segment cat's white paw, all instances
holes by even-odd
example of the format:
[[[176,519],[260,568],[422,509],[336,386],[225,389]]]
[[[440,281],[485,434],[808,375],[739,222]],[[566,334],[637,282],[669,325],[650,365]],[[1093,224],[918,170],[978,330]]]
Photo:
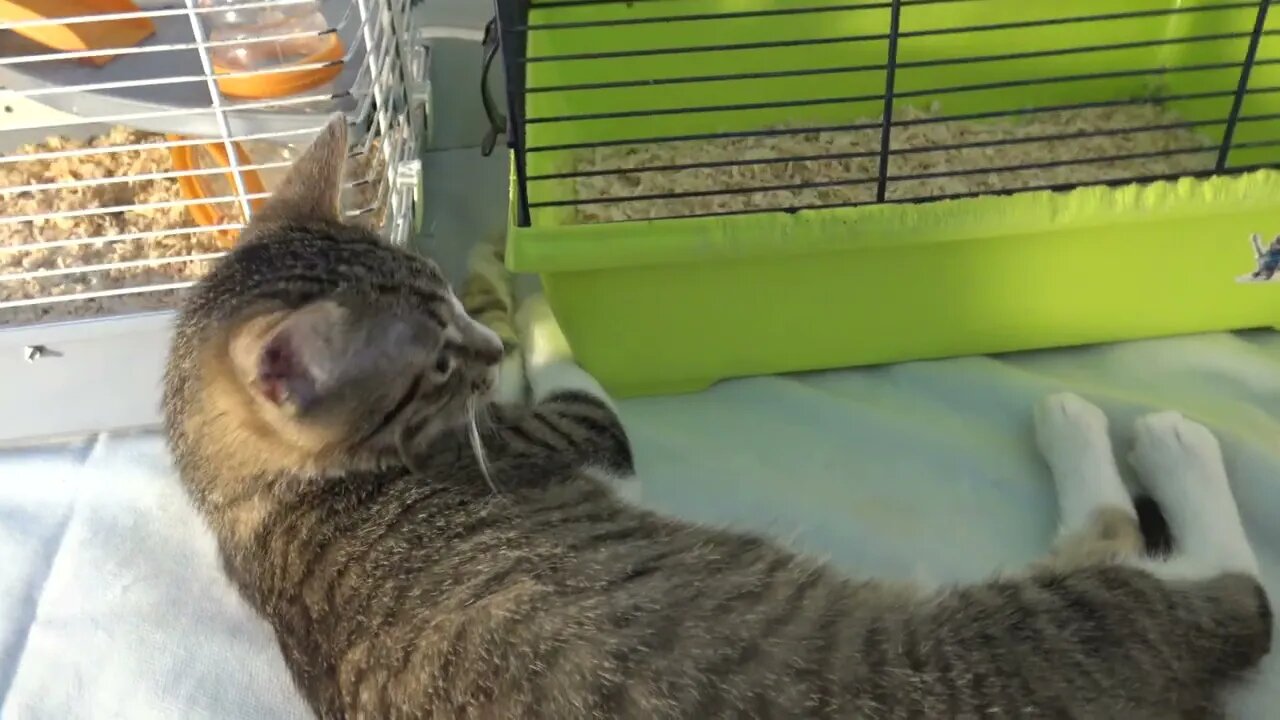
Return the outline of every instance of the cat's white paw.
[[[503,360],[499,368],[498,380],[494,395],[496,401],[503,404],[523,404],[526,400],[526,382],[523,357],[519,352],[514,352],[507,355]]]
[[[610,479],[608,483],[619,499],[632,505],[638,506],[642,506],[643,502],[643,489],[641,481],[638,477],[628,477],[630,478]]]
[[[1143,476],[1145,482],[1159,484],[1170,482],[1170,478],[1184,479],[1193,475],[1206,482],[1225,483],[1226,479],[1220,447],[1212,432],[1202,425],[1187,419],[1177,412],[1168,411],[1143,416],[1136,421],[1134,448],[1129,459]]]
[[[1101,409],[1072,393],[1059,393],[1045,397],[1036,405],[1034,419],[1037,444],[1050,463],[1103,447],[1109,448],[1107,417]]]
[[[526,371],[532,373],[535,368],[563,361],[572,361],[573,356],[566,339],[544,295],[538,293],[525,298],[520,304],[515,314],[516,329],[524,350]]]
[[[1207,428],[1174,412],[1161,412],[1142,417],[1135,424],[1134,448],[1130,458],[1144,485],[1155,500],[1168,522],[1176,550],[1199,571],[1211,573],[1226,571],[1257,573],[1257,561],[1247,541],[1228,479],[1219,443]]]
[[[516,325],[524,352],[524,370],[535,403],[558,391],[580,391],[594,396],[612,408],[612,401],[599,383],[575,362],[571,349],[544,296],[537,294],[524,299],[516,313]]]
[[[1037,443],[1051,470],[1057,491],[1061,531],[1064,535],[1085,531],[1091,526],[1099,512],[1107,509],[1134,514],[1132,502],[1120,476],[1111,448],[1108,432],[1108,421],[1103,411],[1078,396],[1068,393],[1059,393],[1045,398],[1035,407],[1034,420]]]

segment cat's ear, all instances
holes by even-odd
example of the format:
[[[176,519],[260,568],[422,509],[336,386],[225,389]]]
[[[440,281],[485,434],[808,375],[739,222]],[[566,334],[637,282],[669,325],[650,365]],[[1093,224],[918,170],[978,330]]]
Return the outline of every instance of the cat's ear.
[[[340,217],[339,203],[348,148],[347,120],[343,114],[336,113],[300,158],[296,160],[284,179],[261,209],[254,216],[255,222],[293,222],[338,221]]]
[[[359,314],[336,301],[327,299],[313,302],[299,308],[260,315],[239,328],[231,337],[230,352],[236,374],[253,395],[285,416],[299,419],[332,408],[326,401],[362,393],[360,384],[372,379],[382,387],[388,375],[424,356],[425,345],[414,326],[391,314],[379,315]]]
[[[350,353],[348,312],[341,306],[333,301],[320,301],[290,312],[274,326],[263,332],[252,327],[232,341],[231,354],[239,375],[253,393],[291,417],[301,415],[312,409],[337,380]]]

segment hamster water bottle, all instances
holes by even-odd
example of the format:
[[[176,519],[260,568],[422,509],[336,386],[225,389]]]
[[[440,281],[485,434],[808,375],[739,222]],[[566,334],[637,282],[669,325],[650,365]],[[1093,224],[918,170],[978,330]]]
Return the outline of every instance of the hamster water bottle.
[[[341,41],[324,16],[318,2],[284,3],[262,7],[260,0],[199,0],[200,7],[215,9],[202,15],[208,41],[215,44],[209,51],[219,90],[228,96],[260,99],[292,95],[318,88],[332,81],[342,70],[344,49]]]

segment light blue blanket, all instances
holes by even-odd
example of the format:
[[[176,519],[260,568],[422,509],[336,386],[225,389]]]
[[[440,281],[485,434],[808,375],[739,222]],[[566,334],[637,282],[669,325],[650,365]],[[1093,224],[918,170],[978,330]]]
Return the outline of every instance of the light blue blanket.
[[[1280,334],[1254,333],[1182,338],[991,359],[975,358],[724,383],[698,396],[627,400],[620,407],[637,451],[644,504],[697,520],[764,529],[859,574],[938,581],[977,579],[999,567],[1019,566],[1047,550],[1056,522],[1052,486],[1031,442],[1030,409],[1038,397],[1063,388],[1078,391],[1108,411],[1118,451],[1127,452],[1129,429],[1138,413],[1174,408],[1208,425],[1220,438],[1247,530],[1276,599],[1280,599]],[[266,627],[247,610],[222,579],[211,540],[189,508],[155,436],[111,437],[67,449],[12,452],[0,458],[0,717],[10,719],[171,718],[176,720],[305,717]],[[1280,665],[1272,658],[1257,681],[1233,696],[1237,717],[1280,718]]]

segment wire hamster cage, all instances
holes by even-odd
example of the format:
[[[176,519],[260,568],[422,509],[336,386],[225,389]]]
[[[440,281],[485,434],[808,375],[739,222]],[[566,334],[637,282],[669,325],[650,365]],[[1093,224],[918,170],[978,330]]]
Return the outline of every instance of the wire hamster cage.
[[[242,226],[333,111],[344,111],[352,125],[352,145],[343,204],[349,218],[381,229],[393,242],[406,243],[420,213],[418,143],[425,130],[425,47],[413,46],[408,0],[8,0],[0,3],[0,174],[0,418],[0,441],[148,424],[158,417],[159,383],[175,301],[233,245]]]
[[[1279,22],[1266,0],[1077,0],[1068,4],[1008,0],[496,0],[498,35],[507,72],[508,142],[513,164],[508,265],[541,274],[548,297],[579,360],[617,395],[694,390],[726,377],[1080,344],[1191,332],[1270,326],[1280,321],[1280,288],[1265,284],[1268,252],[1280,266],[1280,242],[1268,248],[1250,237],[1280,235],[1280,65]]]

